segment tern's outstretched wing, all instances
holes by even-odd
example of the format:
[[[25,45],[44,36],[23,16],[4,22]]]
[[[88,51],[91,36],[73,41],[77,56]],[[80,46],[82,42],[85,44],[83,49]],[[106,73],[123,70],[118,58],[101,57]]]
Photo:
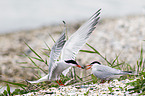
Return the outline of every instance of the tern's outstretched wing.
[[[51,78],[52,72],[57,65],[55,62],[56,62],[59,56],[64,45],[66,41],[65,39],[66,35],[65,37],[65,32],[63,32],[60,37],[56,42],[54,46],[52,48],[50,53],[49,66],[49,80]]]
[[[94,26],[97,24],[100,17],[97,16],[100,14],[100,10],[102,9],[99,9],[90,19],[75,32],[68,40],[64,46],[62,50],[61,59],[62,60],[70,60],[70,59],[74,60],[76,56],[76,55],[84,44],[85,44],[88,38],[92,32],[96,27]]]

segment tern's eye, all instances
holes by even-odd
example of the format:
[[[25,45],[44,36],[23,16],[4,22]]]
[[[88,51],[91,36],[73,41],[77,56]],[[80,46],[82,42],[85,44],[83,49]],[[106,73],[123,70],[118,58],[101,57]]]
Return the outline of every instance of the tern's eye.
[[[69,60],[65,61],[66,63],[77,64],[77,62],[73,60]]]

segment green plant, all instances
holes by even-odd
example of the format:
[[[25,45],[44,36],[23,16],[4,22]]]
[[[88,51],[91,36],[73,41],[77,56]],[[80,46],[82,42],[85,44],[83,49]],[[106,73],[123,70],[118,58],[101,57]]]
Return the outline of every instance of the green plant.
[[[7,87],[7,90],[4,90],[4,92],[0,94],[0,96],[11,96],[21,94],[28,93],[28,91],[26,89],[28,86],[24,84],[11,82],[7,81],[3,81],[1,82],[5,82]],[[21,87],[21,89],[14,89],[16,90],[12,92],[11,93],[9,84],[12,84],[10,85]]]
[[[125,63],[121,63],[117,62],[116,66],[115,63],[117,60],[118,62],[118,58],[120,54],[116,56],[116,57],[113,61],[112,63],[108,61],[106,57],[105,57],[98,51],[92,46],[90,44],[86,43],[86,45],[92,49],[94,51],[86,50],[80,50],[80,52],[90,53],[93,54],[97,54],[98,55],[107,62],[108,65],[114,68],[115,67],[117,67],[124,64]]]
[[[128,92],[129,90],[130,94],[135,93],[140,93],[140,95],[145,95],[145,72],[143,72],[139,73],[140,77],[139,78],[132,82],[127,83],[126,85],[128,86],[129,85],[133,87],[133,88],[128,89]]]
[[[92,81],[94,85],[97,81],[98,81],[96,75],[95,77],[92,73],[91,75],[91,79],[94,81]]]
[[[89,90],[85,93],[83,94],[86,96],[88,96],[89,92]]]
[[[10,96],[21,95],[26,94],[30,92],[36,92],[40,90],[28,90],[20,89],[16,89],[12,92],[10,92],[10,87],[7,83],[7,90],[4,90],[3,93],[0,94],[0,96]]]
[[[142,72],[145,70],[144,67],[145,69],[145,65],[143,59],[144,59],[143,56],[143,47],[141,47],[140,57],[138,61],[137,62],[137,73]]]
[[[135,80],[135,81],[127,83],[126,85],[129,86],[131,86],[134,87],[127,90],[132,94],[133,93],[140,93],[140,95],[145,95],[145,72],[144,67],[145,67],[144,63],[143,59],[144,61],[143,54],[143,47],[141,47],[140,57],[138,61],[137,62],[137,74],[139,74],[138,77],[139,78]]]
[[[110,92],[111,93],[115,92],[114,91],[112,87],[108,87],[108,88]]]

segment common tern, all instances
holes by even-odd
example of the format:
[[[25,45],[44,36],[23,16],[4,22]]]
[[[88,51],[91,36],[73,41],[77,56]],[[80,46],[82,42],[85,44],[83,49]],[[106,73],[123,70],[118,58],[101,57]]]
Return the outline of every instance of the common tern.
[[[36,81],[29,81],[27,82],[33,83],[37,83],[45,81],[59,80],[60,78],[61,73],[66,76],[66,75],[69,71],[72,66],[76,66],[80,68],[82,68],[75,60],[76,55],[84,44],[85,44],[88,38],[92,32],[96,27],[94,26],[97,24],[100,17],[99,18],[100,10],[102,9],[99,9],[88,21],[84,24],[73,34],[71,36],[67,41],[66,43],[65,40],[65,34],[64,32],[55,44],[52,49],[50,54],[49,65],[49,74],[48,74],[45,76]],[[61,58],[58,62],[57,60],[60,54],[61,52]],[[60,85],[64,85],[60,82],[61,84],[57,83]]]
[[[81,66],[77,64],[77,62],[73,60],[68,60],[64,61],[60,60],[62,61],[57,61],[57,60],[64,45],[66,41],[65,39],[66,35],[65,37],[65,32],[63,32],[60,37],[56,42],[54,46],[52,48],[50,54],[49,69],[49,74],[48,74],[45,76],[36,81],[27,81],[30,83],[37,83],[41,82],[46,81],[59,80],[59,77],[62,72],[66,67],[67,69],[68,64],[72,66],[76,66],[81,68]],[[59,83],[57,84],[63,85],[61,84],[57,81]],[[53,66],[54,65],[56,66]]]
[[[98,78],[99,78],[103,81],[100,82],[103,83],[107,80],[108,82],[113,79],[118,78],[123,75],[127,75],[127,74],[131,75],[134,73],[131,71],[122,71],[114,68],[108,67],[110,66],[101,65],[101,63],[97,61],[95,61],[90,64],[85,66],[89,66],[90,67],[86,69],[88,69],[92,68],[92,74]]]

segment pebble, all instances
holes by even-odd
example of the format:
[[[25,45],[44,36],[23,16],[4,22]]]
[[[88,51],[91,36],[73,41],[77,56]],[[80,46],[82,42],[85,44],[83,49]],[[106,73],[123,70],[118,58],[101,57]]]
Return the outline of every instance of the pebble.
[[[50,95],[53,96],[58,96],[56,95],[61,96],[59,95],[68,96],[86,96],[84,95],[93,96],[98,96],[96,95],[101,96],[134,96],[138,95],[137,93],[129,94],[129,92],[124,90],[126,89],[125,88],[129,89],[130,87],[131,89],[131,85],[129,88],[128,86],[126,87],[125,83],[131,82],[136,80],[130,80],[126,79],[126,80],[119,81],[116,79],[114,80],[109,83],[104,83],[98,84],[100,83],[86,85],[82,85],[70,86],[72,85],[61,87],[61,86],[58,88],[50,88],[47,90],[40,90],[39,92],[35,92],[35,95],[32,91],[32,93],[24,94],[24,96],[50,96]],[[110,87],[113,89],[109,91],[108,87]]]

